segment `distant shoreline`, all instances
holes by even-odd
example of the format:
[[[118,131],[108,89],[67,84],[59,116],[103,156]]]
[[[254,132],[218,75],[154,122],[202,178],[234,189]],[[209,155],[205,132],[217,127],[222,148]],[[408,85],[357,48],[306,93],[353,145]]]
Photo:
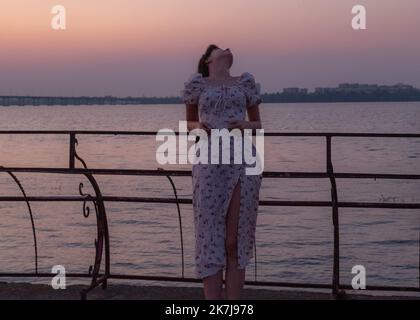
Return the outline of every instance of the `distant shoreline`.
[[[316,87],[315,91],[311,92],[306,88],[302,88],[294,87],[284,88],[282,92],[268,93],[260,93],[261,98],[263,103],[297,103],[362,102],[411,102],[420,101],[420,90],[413,86],[400,83],[391,86],[387,85],[348,83],[343,83],[335,87]],[[72,97],[66,96],[24,96],[0,95],[0,106],[21,106],[60,105],[64,106],[69,105],[124,105],[155,104],[183,104],[182,96],[150,97],[135,97],[129,96],[125,97],[105,96],[76,96]],[[258,84],[258,91],[260,92],[260,84]]]
[[[0,106],[6,107],[9,106],[68,106],[91,105],[141,105],[164,104],[183,104],[181,97],[166,97],[162,98],[152,97],[129,97],[125,98],[107,97],[40,97],[18,96],[0,96]],[[262,103],[347,103],[376,102],[416,102],[420,101],[420,92],[416,94],[404,95],[375,96],[371,95],[315,95],[295,96],[280,94],[262,94]]]

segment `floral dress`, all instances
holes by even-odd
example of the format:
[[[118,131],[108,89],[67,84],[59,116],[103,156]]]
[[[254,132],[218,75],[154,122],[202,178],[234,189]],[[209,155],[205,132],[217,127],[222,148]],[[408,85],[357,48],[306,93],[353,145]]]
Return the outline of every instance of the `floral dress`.
[[[238,261],[239,268],[245,268],[253,256],[257,215],[262,174],[245,175],[245,168],[249,165],[244,161],[240,163],[232,163],[232,151],[229,164],[222,163],[221,158],[218,164],[206,163],[194,163],[192,167],[193,205],[195,236],[195,269],[196,277],[203,278],[214,274],[226,267],[226,253],[225,249],[226,231],[226,217],[230,201],[235,185],[239,182],[241,186],[240,208],[237,237]],[[198,104],[199,121],[208,123],[211,128],[225,128],[230,120],[245,120],[247,108],[261,103],[261,97],[253,75],[245,71],[241,76],[237,77],[233,85],[215,85],[207,83],[201,73],[195,73],[184,84],[184,88],[181,92],[184,104]],[[209,150],[208,154],[210,160],[211,139],[208,139]],[[255,156],[255,147],[252,143],[253,156]]]

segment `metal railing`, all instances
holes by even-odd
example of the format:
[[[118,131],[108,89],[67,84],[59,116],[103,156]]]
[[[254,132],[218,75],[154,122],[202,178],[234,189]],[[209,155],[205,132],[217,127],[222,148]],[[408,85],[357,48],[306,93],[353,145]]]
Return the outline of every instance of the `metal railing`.
[[[65,274],[69,277],[91,278],[90,286],[81,291],[81,298],[85,299],[88,292],[99,285],[106,289],[108,279],[120,279],[189,282],[202,282],[198,279],[184,277],[184,251],[181,214],[179,204],[192,204],[192,199],[178,198],[175,185],[171,177],[178,176],[191,176],[191,171],[181,170],[164,170],[160,168],[153,170],[127,169],[89,169],[86,163],[78,154],[76,148],[78,141],[76,135],[121,135],[154,136],[159,133],[151,131],[43,131],[30,130],[2,130],[0,135],[67,135],[69,139],[69,168],[11,167],[0,167],[0,171],[9,174],[17,184],[22,194],[21,196],[0,196],[0,202],[11,201],[26,202],[32,225],[35,262],[35,271],[31,273],[14,272],[14,273],[0,272],[0,277],[51,277],[51,274],[38,272],[38,265],[36,228],[30,203],[35,202],[62,201],[76,201],[83,202],[83,215],[89,218],[90,210],[86,202],[93,202],[96,216],[97,234],[95,241],[95,256],[94,263],[86,274],[81,273]],[[105,202],[134,202],[169,203],[177,205],[180,229],[182,272],[181,277],[156,276],[147,276],[111,273],[110,242]],[[259,286],[323,289],[330,289],[335,297],[345,293],[344,289],[353,289],[350,285],[340,284],[340,241],[339,208],[376,208],[399,209],[420,209],[420,203],[340,202],[338,198],[336,179],[401,179],[420,180],[420,175],[410,174],[352,173],[340,173],[334,171],[332,160],[332,137],[345,137],[408,138],[420,138],[420,134],[354,133],[293,133],[265,132],[263,136],[270,137],[324,137],[326,145],[326,172],[289,172],[267,171],[263,172],[263,178],[328,178],[331,185],[331,201],[285,201],[263,200],[258,201],[260,206],[287,206],[328,207],[332,208],[333,240],[333,268],[331,284],[317,283],[299,283],[268,281],[257,281],[256,275],[257,261],[255,261],[255,281],[245,281],[245,284]],[[174,198],[133,197],[119,196],[103,196],[95,177],[99,175],[166,176],[170,182],[174,192]],[[16,175],[20,173],[48,173],[57,174],[84,175],[89,181],[96,195],[82,193],[83,183],[79,183],[79,196],[28,196]],[[366,290],[420,292],[420,234],[419,237],[419,287],[409,286],[367,286]],[[79,160],[84,168],[76,168],[76,160]],[[100,272],[103,257],[105,260],[103,273]]]

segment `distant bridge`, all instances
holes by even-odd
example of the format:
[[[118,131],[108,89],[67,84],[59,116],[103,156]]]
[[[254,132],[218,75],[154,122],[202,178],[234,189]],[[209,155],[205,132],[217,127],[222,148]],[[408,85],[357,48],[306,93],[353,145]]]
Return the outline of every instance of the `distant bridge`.
[[[69,105],[118,105],[141,104],[173,103],[179,103],[181,98],[175,97],[165,97],[161,98],[153,97],[123,97],[125,98],[108,96],[100,97],[58,97],[36,96],[0,96],[0,106],[23,106],[28,105],[32,106],[47,105],[60,105],[64,106]]]

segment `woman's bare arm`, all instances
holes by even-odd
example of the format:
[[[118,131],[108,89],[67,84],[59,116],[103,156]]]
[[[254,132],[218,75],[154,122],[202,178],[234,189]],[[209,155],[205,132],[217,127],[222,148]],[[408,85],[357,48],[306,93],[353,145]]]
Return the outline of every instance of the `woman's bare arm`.
[[[199,127],[198,107],[196,104],[186,104],[186,114],[187,126],[187,130],[190,131]]]
[[[255,129],[261,129],[262,127],[260,114],[259,109],[259,105],[255,105],[255,106],[248,107],[247,110],[248,119],[250,123],[250,128]]]

